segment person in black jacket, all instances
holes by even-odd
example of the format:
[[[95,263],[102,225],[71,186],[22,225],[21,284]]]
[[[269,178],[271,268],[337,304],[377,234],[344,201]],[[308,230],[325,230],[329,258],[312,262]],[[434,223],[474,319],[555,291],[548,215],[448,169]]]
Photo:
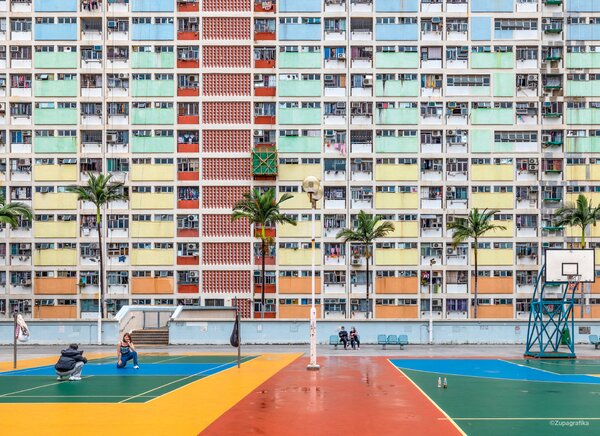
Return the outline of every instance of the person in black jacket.
[[[57,381],[63,381],[67,379],[67,376],[70,381],[76,381],[81,380],[81,375],[84,363],[87,363],[87,359],[83,355],[83,351],[78,351],[78,344],[71,344],[69,348],[61,351],[61,356],[55,366],[55,370],[57,375]]]
[[[347,349],[348,343],[348,333],[345,329],[344,326],[342,326],[338,334],[339,336],[339,340],[343,343],[344,347],[344,349]]]

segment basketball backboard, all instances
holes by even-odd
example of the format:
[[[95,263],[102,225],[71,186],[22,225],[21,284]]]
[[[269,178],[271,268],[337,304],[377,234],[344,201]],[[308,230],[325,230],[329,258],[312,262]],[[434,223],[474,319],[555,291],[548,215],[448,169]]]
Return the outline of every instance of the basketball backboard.
[[[590,283],[595,281],[595,249],[545,249],[545,282],[550,283],[565,283],[571,281],[572,276],[577,276],[577,281],[585,283]]]

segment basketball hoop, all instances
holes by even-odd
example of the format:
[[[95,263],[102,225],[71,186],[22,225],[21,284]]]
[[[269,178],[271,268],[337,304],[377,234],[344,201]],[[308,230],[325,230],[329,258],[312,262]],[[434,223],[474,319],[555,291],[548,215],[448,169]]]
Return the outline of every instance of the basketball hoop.
[[[567,275],[567,282],[570,283],[579,283],[581,280],[582,275]]]

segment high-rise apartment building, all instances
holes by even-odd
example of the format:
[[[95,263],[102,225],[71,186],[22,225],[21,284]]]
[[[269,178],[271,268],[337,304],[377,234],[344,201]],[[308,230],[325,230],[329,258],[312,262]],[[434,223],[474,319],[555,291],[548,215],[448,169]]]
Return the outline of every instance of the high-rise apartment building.
[[[108,298],[112,314],[124,304],[160,304],[229,305],[236,297],[252,317],[260,286],[260,248],[246,223],[230,221],[231,207],[252,187],[271,187],[294,198],[284,204],[285,212],[298,218],[298,225],[268,229],[276,241],[267,256],[267,318],[307,318],[310,309],[312,208],[300,184],[307,175],[319,176],[325,191],[317,212],[317,287],[320,318],[364,317],[366,272],[362,246],[336,241],[337,231],[352,224],[359,210],[383,216],[395,224],[395,232],[374,244],[372,261],[373,305],[376,318],[429,318],[430,291],[436,319],[469,318],[472,305],[473,252],[467,243],[454,248],[445,225],[475,207],[501,209],[494,219],[507,229],[490,234],[479,243],[479,318],[524,318],[545,248],[578,243],[577,231],[554,227],[552,213],[581,193],[600,205],[600,2],[592,0],[291,0],[253,2],[249,0],[0,0],[0,134],[2,187],[8,200],[31,204],[35,220],[0,230],[0,312],[8,313],[15,307],[36,317],[92,317],[98,312],[98,253],[95,210],[64,190],[67,185],[85,183],[88,172],[107,172],[126,184],[130,201],[110,204],[105,213]],[[600,317],[600,286],[592,285],[586,299],[585,317]],[[600,247],[600,227],[590,228],[590,247]]]

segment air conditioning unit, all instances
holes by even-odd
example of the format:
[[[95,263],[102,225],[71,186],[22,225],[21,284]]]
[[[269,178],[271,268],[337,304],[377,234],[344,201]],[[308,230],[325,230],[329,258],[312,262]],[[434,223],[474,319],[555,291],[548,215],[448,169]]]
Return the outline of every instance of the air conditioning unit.
[[[373,83],[373,81],[371,77],[366,77],[368,78],[365,78],[363,83],[365,87],[372,87]]]
[[[454,248],[450,247],[448,247],[447,250],[447,254],[449,255],[454,254],[454,250],[455,252]]]
[[[196,17],[190,17],[189,19],[189,23],[198,23],[198,18]]]
[[[529,166],[528,164],[528,171],[537,171],[538,167],[538,165],[537,164],[533,165],[534,164],[530,164]]]
[[[264,134],[264,130],[254,130],[254,136],[263,136]]]
[[[344,53],[340,53],[337,55],[337,59],[340,60],[345,60],[346,58],[346,54]]]
[[[117,139],[117,134],[115,133],[108,133],[106,139],[107,137],[107,142],[115,142]]]
[[[117,24],[116,20],[108,20],[107,25],[108,28],[111,29],[117,28]]]
[[[100,45],[96,46],[94,46],[93,49],[95,51],[102,51],[102,46]]]
[[[440,248],[442,247],[442,243],[433,243],[432,246],[432,248]]]
[[[190,271],[189,273],[189,277],[192,278],[197,278],[198,276],[198,272],[196,271]]]
[[[262,82],[263,80],[263,75],[261,74],[256,74],[254,77],[254,82]]]
[[[431,134],[432,137],[439,137],[441,136],[441,132],[439,131],[433,131]]]
[[[11,52],[17,52],[19,51],[19,47],[17,46],[11,46],[10,49]]]
[[[542,142],[550,142],[551,140],[551,136],[549,135],[542,135]]]
[[[128,78],[128,74],[126,73],[119,73],[119,78]]]
[[[354,265],[360,265],[361,263],[361,262],[360,258],[354,258],[351,260],[351,264]]]
[[[6,108],[6,103],[2,102],[1,104],[0,102],[0,112],[5,112]]]
[[[155,102],[154,107],[156,108],[160,108],[161,106],[161,102]]]
[[[455,136],[457,135],[457,131],[453,130],[450,130],[447,132],[447,136]]]
[[[537,159],[533,158],[528,160],[528,164],[536,164],[537,166]]]
[[[392,243],[390,242],[384,242],[386,243],[382,243],[382,248],[392,248]]]
[[[530,188],[530,192],[533,193],[535,192],[536,194],[538,191],[538,187],[536,186],[531,186]]]
[[[198,248],[196,244],[192,243],[188,243],[187,245],[186,243],[186,248],[189,250],[197,250],[197,248]]]

